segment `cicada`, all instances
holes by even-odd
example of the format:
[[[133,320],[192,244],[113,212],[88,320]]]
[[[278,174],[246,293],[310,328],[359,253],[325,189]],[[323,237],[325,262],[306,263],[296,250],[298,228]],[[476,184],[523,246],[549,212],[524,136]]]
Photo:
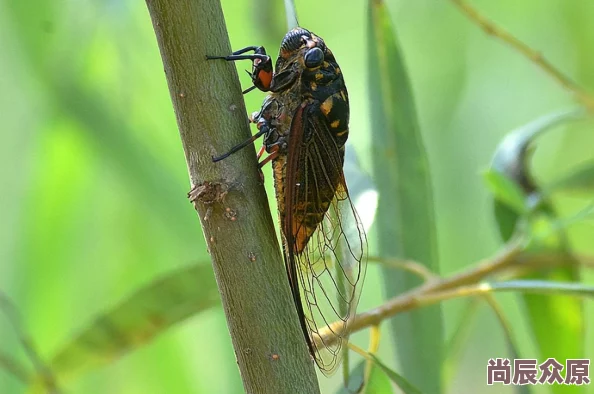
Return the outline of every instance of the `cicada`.
[[[258,131],[253,137],[212,160],[219,161],[263,136],[263,145],[258,154],[258,160],[266,150],[269,155],[258,163],[260,168],[271,160],[287,274],[297,310],[308,347],[320,370],[327,375],[332,374],[341,362],[340,350],[347,338],[349,324],[355,313],[366,269],[366,236],[360,220],[350,198],[343,171],[345,147],[349,132],[349,104],[347,91],[341,70],[334,56],[321,37],[301,27],[288,31],[282,41],[277,61],[273,70],[271,59],[263,47],[252,46],[237,51],[228,56],[209,56],[208,59],[252,60],[251,77],[254,85],[243,93],[257,88],[269,93],[260,110],[252,115],[251,120],[257,125]],[[320,329],[337,321],[342,322],[327,335],[320,335]]]

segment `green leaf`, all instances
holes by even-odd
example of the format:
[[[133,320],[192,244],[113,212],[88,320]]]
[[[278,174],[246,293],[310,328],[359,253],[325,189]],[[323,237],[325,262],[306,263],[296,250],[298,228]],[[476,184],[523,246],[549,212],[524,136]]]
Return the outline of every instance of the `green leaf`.
[[[357,365],[350,373],[349,378],[346,384],[340,387],[336,394],[347,394],[360,393],[364,385],[364,377],[366,361],[362,359]]]
[[[361,168],[358,158],[353,146],[348,141],[345,155],[345,159],[343,169],[349,192],[349,195],[354,204],[364,229],[368,233],[375,219],[378,202],[378,192],[374,183],[370,176]],[[347,239],[352,239],[353,236],[347,236]]]
[[[499,145],[494,156],[488,181],[494,193],[494,208],[500,234],[505,241],[509,240],[521,215],[527,216],[528,228],[533,234],[538,232],[540,227],[550,228],[557,220],[556,211],[551,201],[543,196],[542,188],[536,184],[531,173],[529,159],[529,149],[536,137],[562,123],[582,117],[584,112],[582,108],[555,112],[537,119],[509,133]],[[554,357],[558,359],[578,358],[582,355],[584,328],[582,300],[573,297],[536,294],[522,294],[527,313],[527,317],[542,358]],[[548,271],[531,274],[528,278],[543,281],[579,281],[578,263],[571,256],[569,243],[565,233],[563,229],[537,242],[532,248],[544,248],[553,251],[566,253],[568,264]],[[568,392],[568,386],[556,385],[551,388],[557,394]],[[580,174],[578,184],[587,183],[589,171],[585,170],[586,175]],[[515,189],[509,186],[508,180],[515,182]],[[524,206],[531,211],[528,218]],[[497,178],[493,173],[502,175]]]
[[[581,299],[565,295],[569,293],[586,291],[586,287],[579,283],[571,283],[571,281],[579,281],[579,267],[577,261],[570,255],[564,232],[550,241],[556,244],[548,249],[557,252],[565,252],[567,265],[542,272],[535,273],[526,277],[532,279],[531,286],[540,290],[550,290],[561,289],[559,295],[528,294],[522,295],[526,308],[528,320],[542,358],[554,357],[559,360],[564,360],[570,358],[579,358],[583,357],[584,335],[584,328],[583,303]],[[554,393],[582,392],[582,389],[561,385],[555,385],[551,387]],[[558,281],[569,282],[564,284],[552,281]],[[506,284],[513,287],[514,282]]]
[[[285,0],[284,2],[285,6],[285,10],[287,25],[287,31],[288,31],[299,26],[297,18],[297,14],[294,0]],[[268,25],[269,21],[267,21]]]
[[[515,231],[519,219],[528,212],[525,196],[519,186],[506,176],[496,170],[490,169],[484,173],[484,179],[494,198],[493,207],[496,220],[501,238],[506,242],[511,239]]]
[[[514,337],[512,325],[506,317],[500,306],[494,298],[488,295],[485,298],[488,304],[495,314],[501,326],[508,349],[508,353],[511,359],[522,359],[518,350],[517,343]],[[522,394],[530,394],[532,391],[529,385],[517,385],[515,388],[517,393]]]
[[[351,372],[347,385],[340,388],[337,392],[337,394],[351,394],[355,393],[374,394],[388,394],[393,392],[391,383],[388,377],[376,363],[372,361],[362,360]],[[366,382],[365,380],[365,368],[369,365],[370,369],[369,376]]]
[[[496,149],[491,165],[492,169],[505,175],[516,182],[527,193],[532,192],[535,186],[532,179],[528,161],[530,152],[529,148],[535,139],[543,133],[552,129],[553,127],[568,121],[578,119],[582,117],[585,111],[582,108],[559,111],[543,116],[508,133],[500,143]]]
[[[383,372],[387,375],[389,379],[393,382],[402,390],[404,394],[422,394],[422,392],[405,378],[404,377],[388,367],[372,354],[370,355],[376,365],[380,367]]]
[[[487,185],[492,193],[494,198],[511,208],[517,213],[521,215],[526,214],[528,211],[527,205],[525,200],[526,198],[520,187],[511,179],[502,173],[492,169],[485,172],[484,177]]]
[[[480,301],[479,297],[474,297],[469,301],[460,315],[458,320],[455,325],[452,336],[447,341],[444,348],[444,355],[443,376],[447,386],[451,386],[454,381],[456,374],[461,367],[462,363],[462,350],[468,341],[469,336],[471,332]],[[444,391],[448,391],[446,387]]]
[[[580,192],[591,196],[594,191],[594,160],[587,163],[565,175],[565,176],[555,181],[550,185],[546,187],[546,193],[549,194],[556,191],[563,192]]]
[[[413,95],[398,41],[385,2],[378,0],[369,0],[368,5],[368,66],[372,135],[372,152],[375,183],[379,192],[378,211],[382,213],[376,219],[378,239],[378,253],[383,257],[410,259],[421,262],[434,272],[439,272],[437,253],[437,243],[431,182],[427,157],[418,123]],[[391,334],[395,344],[403,375],[410,381],[427,393],[441,393],[440,377],[443,346],[443,327],[441,307],[436,305],[429,308],[400,314],[391,320]],[[392,297],[420,284],[420,279],[414,275],[384,268],[382,274],[384,280],[386,297]]]
[[[379,368],[377,364],[372,362],[370,369],[369,378],[364,387],[363,394],[386,394],[393,393],[392,384],[390,383],[390,379],[386,372]]]
[[[112,363],[126,354],[143,346],[175,324],[211,307],[218,305],[220,300],[216,287],[211,266],[205,265],[193,265],[165,276],[144,287],[110,310],[100,315],[85,329],[66,344],[51,360],[49,365],[59,382],[63,384],[81,374]],[[43,388],[37,378],[33,379],[31,392],[38,392]]]
[[[514,234],[520,215],[513,209],[508,205],[503,203],[499,200],[495,200],[493,203],[493,210],[496,220],[498,227],[499,233],[501,238],[504,242],[508,242]]]
[[[491,167],[485,174],[485,179],[489,188],[494,196],[494,212],[501,238],[506,242],[510,239],[520,218],[531,210],[537,208],[535,203],[543,203],[535,196],[540,194],[540,187],[536,185],[531,172],[529,160],[530,146],[538,136],[561,123],[579,118],[583,115],[583,109],[579,108],[555,112],[541,117],[507,134],[497,147],[492,162]],[[546,210],[552,209],[544,202],[540,208]]]

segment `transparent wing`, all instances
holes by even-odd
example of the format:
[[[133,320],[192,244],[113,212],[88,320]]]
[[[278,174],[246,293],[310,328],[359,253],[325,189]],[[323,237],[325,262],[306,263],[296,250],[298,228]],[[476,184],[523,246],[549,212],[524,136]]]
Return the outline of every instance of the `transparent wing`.
[[[289,277],[296,300],[298,311],[302,312],[302,325],[307,332],[311,352],[320,370],[327,375],[332,374],[340,364],[341,349],[348,337],[348,326],[356,311],[366,269],[366,238],[362,223],[350,199],[343,172],[344,146],[339,146],[318,108],[313,104],[297,109],[293,118],[287,163],[285,189],[285,212],[282,218]],[[337,322],[324,336],[320,336],[320,329]]]

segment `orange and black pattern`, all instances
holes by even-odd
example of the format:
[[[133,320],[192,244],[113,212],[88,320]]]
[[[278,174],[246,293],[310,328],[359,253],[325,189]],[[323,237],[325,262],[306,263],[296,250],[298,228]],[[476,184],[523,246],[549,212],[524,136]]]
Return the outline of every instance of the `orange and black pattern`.
[[[366,237],[358,216],[350,200],[343,172],[345,145],[348,137],[349,109],[348,95],[340,67],[322,38],[303,28],[296,28],[285,34],[274,70],[272,64],[263,47],[249,47],[223,58],[227,60],[253,60],[251,76],[255,87],[270,93],[265,100],[261,110],[253,115],[252,120],[257,124],[259,131],[249,142],[259,136],[264,135],[264,148],[270,155],[260,162],[261,166],[272,160],[275,187],[287,272],[296,306],[310,351],[321,371],[326,374],[334,372],[340,361],[340,350],[347,338],[348,324],[354,315],[365,273]],[[329,330],[330,335],[320,336],[320,329],[336,321],[343,322],[338,329]],[[246,145],[247,142],[232,149],[230,153]],[[254,51],[254,55],[243,55],[247,51]]]

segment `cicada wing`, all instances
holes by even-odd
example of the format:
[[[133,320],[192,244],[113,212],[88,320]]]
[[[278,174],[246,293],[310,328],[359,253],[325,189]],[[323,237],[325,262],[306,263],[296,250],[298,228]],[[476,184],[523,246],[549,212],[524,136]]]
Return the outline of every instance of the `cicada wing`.
[[[341,349],[348,337],[348,327],[356,310],[366,269],[366,237],[363,227],[349,196],[343,173],[344,145],[339,144],[317,105],[310,104],[299,107],[293,117],[287,160],[285,190],[285,212],[281,214],[289,277],[293,291],[301,289],[301,294],[295,297],[298,311],[303,311],[302,324],[307,331],[308,343],[319,369],[326,375],[332,374],[340,364]],[[341,324],[331,326],[322,338],[319,330],[336,322]]]

